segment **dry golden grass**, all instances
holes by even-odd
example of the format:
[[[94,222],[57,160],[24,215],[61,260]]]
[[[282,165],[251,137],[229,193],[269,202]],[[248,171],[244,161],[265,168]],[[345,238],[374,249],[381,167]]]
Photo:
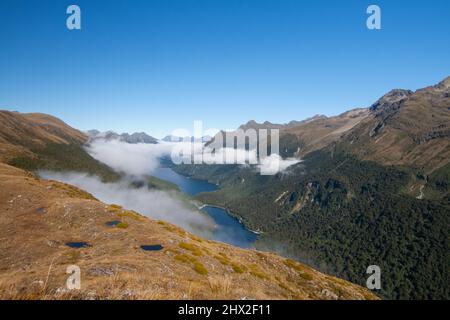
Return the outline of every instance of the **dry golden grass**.
[[[117,216],[122,218],[125,217],[130,218],[137,221],[141,221],[145,218],[138,213],[132,210],[122,210],[122,212],[118,213],[117,212]]]
[[[202,256],[203,254],[200,248],[197,246],[196,245],[184,242],[180,242],[179,245],[180,248],[190,251],[193,255],[198,256]]]
[[[84,199],[91,200],[98,200],[89,193],[74,186],[67,184],[55,181],[52,181],[51,187],[63,190],[65,194],[72,198]]]
[[[224,275],[226,276],[209,276],[208,279],[208,283],[212,293],[215,296],[213,297],[228,296],[231,290],[233,284],[232,279],[229,275]]]

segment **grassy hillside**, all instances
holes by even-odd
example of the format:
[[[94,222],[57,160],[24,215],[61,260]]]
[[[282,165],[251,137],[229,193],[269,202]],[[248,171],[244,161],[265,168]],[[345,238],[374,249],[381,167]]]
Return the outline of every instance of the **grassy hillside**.
[[[85,172],[99,176],[105,181],[113,181],[118,179],[119,175],[110,168],[96,160],[92,157],[84,150],[83,145],[87,142],[88,138],[85,134],[71,127],[59,119],[49,115],[37,113],[23,113],[4,111],[0,110],[0,161],[4,162],[17,167],[31,171],[42,169],[58,171],[74,171]]]

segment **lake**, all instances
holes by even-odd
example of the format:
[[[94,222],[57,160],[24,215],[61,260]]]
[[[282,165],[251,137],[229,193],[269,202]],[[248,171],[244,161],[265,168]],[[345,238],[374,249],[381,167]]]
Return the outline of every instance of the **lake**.
[[[172,183],[177,185],[182,192],[187,194],[191,196],[194,196],[202,192],[208,192],[217,190],[218,186],[203,180],[199,180],[190,178],[177,173],[170,168],[162,167],[152,172],[151,175],[155,177]]]
[[[220,241],[226,243],[243,248],[248,248],[253,247],[253,244],[257,238],[256,234],[245,228],[239,220],[232,216],[224,209],[212,206],[204,206],[201,210],[209,215],[214,220],[216,227],[212,235],[212,240]],[[177,173],[170,168],[162,167],[151,173],[154,177],[176,184],[182,192],[192,196],[194,196],[202,192],[208,192],[217,190],[218,186],[203,180],[193,179]]]

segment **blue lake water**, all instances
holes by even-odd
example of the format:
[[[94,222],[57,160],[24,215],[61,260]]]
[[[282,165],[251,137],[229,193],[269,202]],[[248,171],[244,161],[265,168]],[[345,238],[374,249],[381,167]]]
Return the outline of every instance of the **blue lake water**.
[[[251,248],[257,237],[255,233],[248,230],[244,226],[239,220],[232,216],[225,210],[220,208],[210,206],[206,206],[201,209],[210,216],[214,220],[216,227],[212,235],[212,240],[220,241],[244,248]],[[159,168],[151,174],[158,178],[175,184],[179,187],[181,191],[191,196],[194,196],[202,192],[210,192],[218,189],[218,186],[203,180],[192,179],[177,173],[169,168]]]
[[[244,227],[244,225],[239,222],[239,220],[232,216],[225,210],[217,207],[206,206],[201,210],[208,214],[215,222],[217,227],[214,231],[213,236],[213,240],[219,241],[227,243],[243,248],[249,248],[253,246],[253,244],[257,238],[257,235]]]
[[[177,185],[181,191],[191,196],[199,194],[197,193],[214,191],[218,189],[218,186],[203,180],[192,179],[177,173],[170,168],[161,167],[156,170],[157,171],[152,172],[152,176],[172,183]]]

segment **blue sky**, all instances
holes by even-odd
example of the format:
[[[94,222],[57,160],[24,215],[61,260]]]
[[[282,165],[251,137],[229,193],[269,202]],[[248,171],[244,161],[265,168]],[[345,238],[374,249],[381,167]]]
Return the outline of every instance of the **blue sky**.
[[[194,120],[202,120],[206,128],[233,128],[248,120],[283,122],[302,119],[317,114],[335,115],[354,107],[367,106],[392,88],[416,89],[433,84],[450,75],[450,0],[406,1],[350,0],[338,1],[262,0],[138,0],[133,1],[63,0],[0,0],[0,109],[49,113],[82,130],[96,128],[101,130],[142,131],[161,137],[177,128],[192,129]],[[71,4],[79,5],[82,12],[82,31],[69,31],[66,27],[66,7]],[[371,31],[366,28],[366,10],[369,4],[378,4],[382,11],[382,30]]]

